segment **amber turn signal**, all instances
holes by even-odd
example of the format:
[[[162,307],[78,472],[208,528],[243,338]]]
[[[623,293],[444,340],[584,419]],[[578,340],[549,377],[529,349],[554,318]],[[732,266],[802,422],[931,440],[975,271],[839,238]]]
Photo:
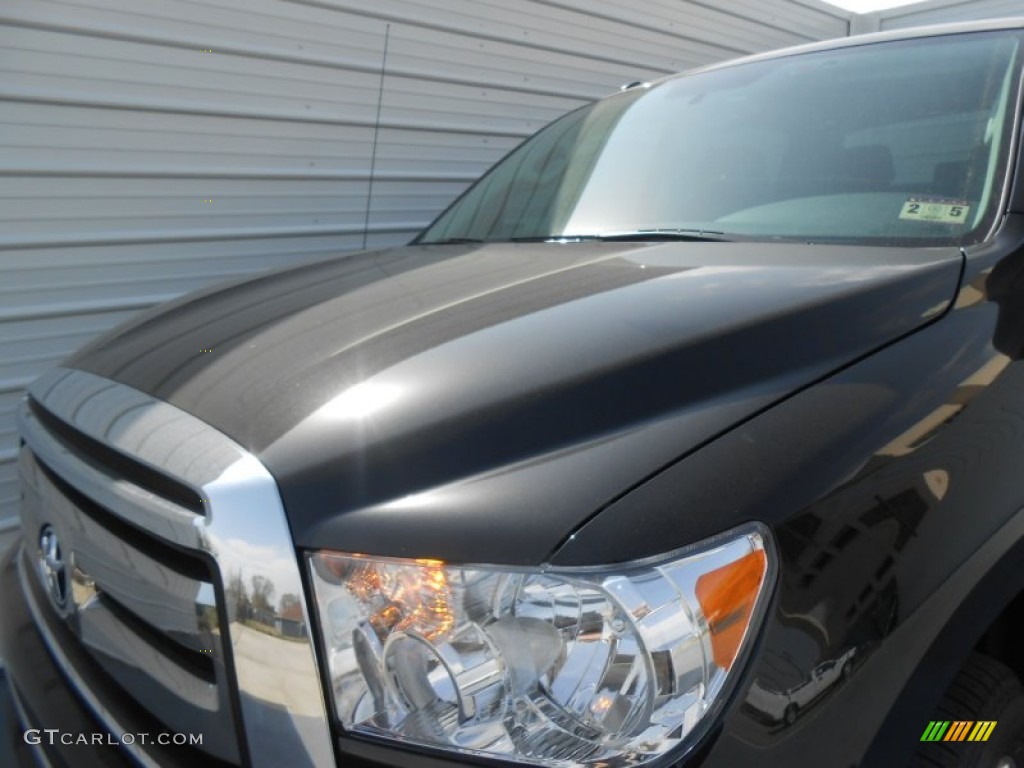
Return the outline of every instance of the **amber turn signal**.
[[[764,579],[767,567],[764,550],[756,550],[726,565],[702,575],[697,579],[695,592],[709,625],[713,654],[715,663],[724,669],[731,668],[751,619],[753,609]]]

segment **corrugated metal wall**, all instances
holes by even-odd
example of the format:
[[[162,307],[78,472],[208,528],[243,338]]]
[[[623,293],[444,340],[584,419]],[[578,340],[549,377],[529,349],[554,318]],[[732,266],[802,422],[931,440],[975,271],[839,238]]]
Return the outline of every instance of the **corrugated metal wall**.
[[[11,536],[16,499],[14,409],[26,383],[85,341],[144,307],[220,279],[362,247],[386,27],[390,34],[367,245],[402,244],[502,154],[553,117],[631,82],[739,55],[848,33],[847,16],[814,0],[514,0],[201,0],[6,0],[0,7],[0,547]]]
[[[921,4],[892,10],[878,14],[878,28],[884,30],[904,28],[914,26],[1024,15],[1024,0],[933,0]]]

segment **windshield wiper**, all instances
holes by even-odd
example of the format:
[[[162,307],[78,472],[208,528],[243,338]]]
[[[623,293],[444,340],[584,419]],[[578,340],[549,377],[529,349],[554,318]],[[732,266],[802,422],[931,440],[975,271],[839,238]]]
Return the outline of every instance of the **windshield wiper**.
[[[448,238],[440,240],[436,240],[422,241],[416,244],[427,245],[437,245],[460,244],[479,244],[489,242],[485,240],[476,238],[470,238],[457,237],[453,238]]]
[[[500,243],[565,242],[605,241],[613,242],[641,241],[704,241],[727,242],[731,240],[722,232],[699,229],[644,229],[640,230],[590,234],[576,234],[497,238],[488,240],[475,238],[456,237],[441,240],[425,241],[419,244],[428,245]]]
[[[690,241],[701,242],[705,241],[724,242],[731,241],[724,232],[700,229],[644,229],[632,231],[604,233],[586,236],[586,239],[594,239],[604,241],[648,241],[667,240]],[[571,240],[571,235],[566,237]],[[579,236],[581,240],[585,236]]]
[[[592,241],[600,239],[600,237],[590,235],[582,236],[541,235],[543,236],[505,237],[490,239],[467,238],[460,237],[438,240],[422,241],[415,244],[422,245],[476,244],[540,243]]]

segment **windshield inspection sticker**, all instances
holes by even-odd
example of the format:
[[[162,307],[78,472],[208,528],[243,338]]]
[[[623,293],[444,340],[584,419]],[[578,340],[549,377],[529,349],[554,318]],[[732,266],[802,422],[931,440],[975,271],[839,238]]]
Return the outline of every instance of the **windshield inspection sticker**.
[[[940,198],[909,197],[903,206],[899,215],[900,219],[932,222],[955,223],[964,223],[971,208],[966,200],[952,200]]]

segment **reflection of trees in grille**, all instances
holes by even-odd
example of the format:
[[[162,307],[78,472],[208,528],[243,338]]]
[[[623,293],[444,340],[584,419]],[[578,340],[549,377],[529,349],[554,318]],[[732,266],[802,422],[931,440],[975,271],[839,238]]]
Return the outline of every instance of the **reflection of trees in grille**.
[[[260,575],[252,575],[248,587],[240,570],[232,570],[229,576],[225,590],[228,600],[229,616],[238,621],[249,620],[272,625],[277,614],[273,601],[275,590],[272,580]]]
[[[247,619],[251,614],[251,601],[241,572],[236,570],[230,573],[225,590],[228,600],[229,617],[239,620]]]
[[[197,625],[200,632],[210,632],[219,631],[219,622],[216,607],[208,605],[197,606]]]
[[[281,596],[279,603],[279,613],[282,617],[301,620],[302,616],[302,605],[299,596],[293,593],[286,593]]]
[[[273,583],[265,577],[260,575],[254,575],[251,579],[252,590],[251,591],[251,601],[253,609],[259,613],[266,613],[271,614],[275,613],[272,601],[275,590]]]

